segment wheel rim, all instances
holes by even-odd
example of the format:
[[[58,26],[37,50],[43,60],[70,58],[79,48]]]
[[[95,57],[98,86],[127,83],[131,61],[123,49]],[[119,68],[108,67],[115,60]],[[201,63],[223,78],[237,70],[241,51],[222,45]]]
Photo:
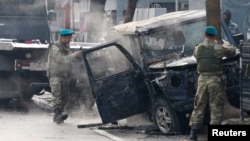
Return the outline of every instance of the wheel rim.
[[[164,107],[159,107],[156,112],[156,123],[159,129],[164,133],[166,133],[170,131],[171,127],[171,122],[172,124],[170,114],[166,108]]]

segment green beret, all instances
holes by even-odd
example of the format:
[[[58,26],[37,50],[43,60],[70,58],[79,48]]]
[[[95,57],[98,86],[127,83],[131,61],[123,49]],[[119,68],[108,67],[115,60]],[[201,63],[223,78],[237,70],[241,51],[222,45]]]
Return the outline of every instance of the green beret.
[[[205,30],[205,33],[212,35],[215,35],[213,36],[217,35],[217,31],[215,27],[213,26],[207,26]]]
[[[61,29],[60,31],[59,29],[59,34],[62,36],[73,36],[71,35],[75,32],[73,30],[67,29]]]

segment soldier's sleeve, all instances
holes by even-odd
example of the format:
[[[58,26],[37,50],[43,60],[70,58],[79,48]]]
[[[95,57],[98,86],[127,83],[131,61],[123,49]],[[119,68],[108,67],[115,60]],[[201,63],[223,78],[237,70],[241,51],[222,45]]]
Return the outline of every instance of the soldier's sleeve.
[[[66,63],[71,62],[74,58],[73,54],[65,55],[61,53],[58,46],[54,45],[53,45],[50,50],[51,54],[51,59],[52,59],[56,62],[61,62]]]
[[[197,57],[198,45],[196,45],[193,52],[194,57],[197,59]]]
[[[223,52],[226,58],[227,57],[231,57],[235,55],[236,53],[236,47],[232,45],[228,45],[224,47],[221,48],[223,48]]]

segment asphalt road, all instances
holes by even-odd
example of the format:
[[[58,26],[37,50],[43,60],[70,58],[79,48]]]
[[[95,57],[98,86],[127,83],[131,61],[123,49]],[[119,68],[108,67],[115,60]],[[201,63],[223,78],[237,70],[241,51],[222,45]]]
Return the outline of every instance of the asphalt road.
[[[72,111],[68,111],[69,113],[69,118],[62,124],[58,125],[52,122],[53,115],[50,104],[50,94],[42,96],[36,96],[30,101],[21,102],[17,100],[9,102],[0,101],[0,140],[3,141],[101,141],[99,140],[106,141],[188,141],[188,135],[172,134],[167,135],[157,131],[154,125],[147,120],[143,115],[137,115],[124,120],[118,121],[118,125],[109,124],[95,127],[85,128],[78,128],[78,125],[84,125],[94,123],[102,123],[96,108],[91,112],[84,111],[84,108],[74,109]],[[201,140],[206,140],[205,136],[201,134]]]
[[[51,112],[40,109],[32,102],[25,103],[25,105],[21,105],[14,102],[12,103],[1,105],[0,112],[0,136],[1,134],[0,140],[3,141],[84,141],[82,140],[91,141],[100,141],[98,140],[107,141],[113,141],[108,136],[104,136],[98,133],[97,131],[88,129],[89,128],[83,129],[78,129],[77,124],[82,123],[100,122],[98,118],[91,117],[91,116],[87,117],[84,115],[78,115],[74,113],[71,113],[69,118],[62,124],[58,125],[52,122],[53,115]]]

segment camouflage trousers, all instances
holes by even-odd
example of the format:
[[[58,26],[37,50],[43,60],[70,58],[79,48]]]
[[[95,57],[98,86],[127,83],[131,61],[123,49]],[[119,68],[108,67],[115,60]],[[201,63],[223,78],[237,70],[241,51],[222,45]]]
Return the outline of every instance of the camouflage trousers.
[[[49,79],[51,90],[51,92],[53,96],[53,108],[54,110],[58,108],[62,110],[63,110],[66,104],[69,94],[69,79],[66,77],[51,76]]]
[[[190,118],[189,126],[190,125],[192,129],[198,129],[202,126],[206,109],[206,106],[209,105],[210,115],[210,125],[217,125],[221,124],[222,118],[222,112],[224,104],[224,96],[223,98],[224,90],[224,83],[222,80],[220,75],[216,76],[208,76],[200,75],[198,79],[198,86],[194,102],[194,108]]]

